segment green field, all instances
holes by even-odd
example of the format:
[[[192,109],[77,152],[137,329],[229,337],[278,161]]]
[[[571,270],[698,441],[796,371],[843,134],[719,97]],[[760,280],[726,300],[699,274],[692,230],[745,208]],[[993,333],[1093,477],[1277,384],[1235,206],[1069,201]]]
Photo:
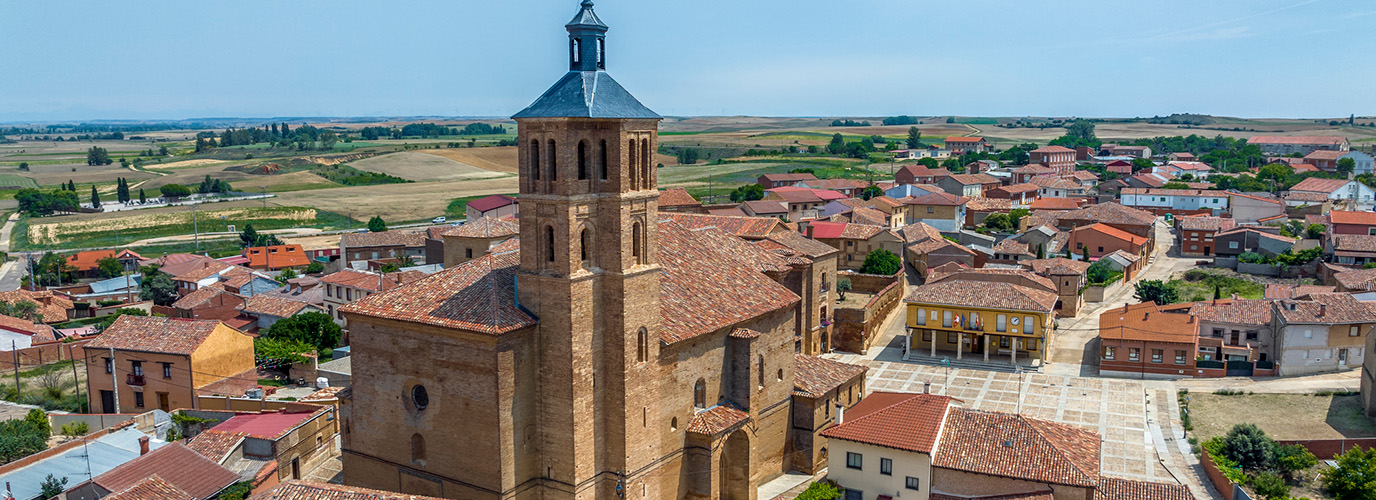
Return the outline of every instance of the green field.
[[[0,189],[7,190],[30,188],[37,188],[38,184],[33,179],[16,174],[0,174]]]
[[[16,250],[45,250],[57,248],[88,248],[118,246],[145,239],[190,235],[195,231],[203,234],[226,232],[232,224],[236,231],[241,231],[250,223],[257,230],[300,228],[332,229],[349,227],[351,221],[346,217],[335,213],[300,207],[269,207],[226,209],[204,208],[194,215],[190,211],[137,215],[111,219],[72,220],[66,217],[24,218],[17,223],[12,235],[12,248]]]

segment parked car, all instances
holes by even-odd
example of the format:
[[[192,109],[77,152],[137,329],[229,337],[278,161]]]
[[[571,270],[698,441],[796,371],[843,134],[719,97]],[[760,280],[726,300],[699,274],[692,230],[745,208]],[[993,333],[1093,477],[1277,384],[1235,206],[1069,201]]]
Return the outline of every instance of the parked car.
[[[443,216],[439,217],[435,217],[437,218],[432,219],[432,223],[437,224],[441,224],[446,222],[447,218]]]

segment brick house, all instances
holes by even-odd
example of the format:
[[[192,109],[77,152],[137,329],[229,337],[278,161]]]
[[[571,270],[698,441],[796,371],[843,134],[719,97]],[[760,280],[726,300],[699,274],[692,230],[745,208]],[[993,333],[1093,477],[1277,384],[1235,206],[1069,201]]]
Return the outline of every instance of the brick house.
[[[423,273],[412,271],[383,274],[346,269],[321,278],[319,286],[324,289],[324,299],[325,311],[342,327],[348,328],[347,318],[339,310],[344,306],[374,294],[390,290],[407,283],[419,280],[424,277]]]
[[[1233,298],[1198,302],[1190,310],[1190,314],[1196,317],[1199,322],[1199,356],[1206,360],[1234,362],[1272,362],[1278,345],[1273,324],[1272,300],[1254,300]]]
[[[798,334],[794,351],[811,356],[819,355],[833,350],[832,333],[837,265],[838,249],[791,231],[772,233],[767,239],[752,241],[754,245],[778,255],[783,261],[780,267],[787,267],[787,271],[765,271],[766,276],[783,285],[800,297],[796,313],[796,322]]]
[[[1254,136],[1248,139],[1248,144],[1257,146],[1266,154],[1281,156],[1297,153],[1304,155],[1320,150],[1341,151],[1347,151],[1351,149],[1350,142],[1347,138],[1340,136]]]
[[[1333,210],[1327,214],[1329,230],[1330,235],[1376,235],[1376,213],[1369,212]]]
[[[463,225],[444,228],[440,233],[443,243],[442,261],[446,269],[484,255],[497,245],[519,235],[519,226],[514,220],[494,218],[482,218]]]
[[[155,317],[121,316],[99,336],[84,346],[88,396],[90,407],[103,413],[140,413],[156,408],[166,411],[179,408],[200,408],[197,396],[220,394],[240,396],[243,390],[256,385],[257,379],[252,338],[215,320],[187,320]]]
[[[1038,163],[1033,163],[1018,168],[1011,171],[1013,183],[1026,183],[1030,182],[1032,178],[1043,175],[1057,175],[1059,171]]]
[[[1088,247],[1091,260],[1096,260],[1114,252],[1120,251],[1139,256],[1145,256],[1148,250],[1148,238],[1129,233],[1105,224],[1094,224],[1094,225],[1078,227],[1070,231],[1069,245],[1076,255],[1081,255],[1084,248]]]
[[[1199,324],[1193,315],[1164,312],[1154,301],[1111,309],[1102,313],[1099,318],[1100,362],[1100,374],[1149,378],[1191,377],[1195,375],[1195,359],[1199,343]]]
[[[813,475],[828,466],[827,439],[821,435],[822,431],[832,426],[838,417],[861,402],[865,396],[865,376],[869,367],[844,363],[814,356],[798,354],[795,358],[795,373],[793,397],[793,426],[796,431],[790,449],[799,450],[792,453],[792,469]]]
[[[1278,376],[1290,376],[1340,370],[1360,366],[1365,358],[1365,340],[1376,326],[1376,311],[1370,303],[1359,301],[1350,294],[1312,294],[1308,301],[1286,299],[1273,302],[1276,325],[1277,350],[1275,354]]]
[[[945,138],[944,142],[945,148],[953,154],[964,154],[968,152],[988,152],[992,150],[992,146],[984,137],[967,137],[953,136]]]
[[[1235,228],[1218,232],[1214,237],[1215,242],[1214,251],[1216,255],[1224,257],[1235,257],[1243,253],[1251,252],[1266,255],[1277,255],[1291,249],[1299,240],[1279,235],[1275,228],[1264,228],[1248,226]]]
[[[1038,199],[1039,186],[1031,183],[1023,183],[997,187],[984,192],[984,196],[990,198],[996,198],[1012,200],[1014,204],[1021,205],[1029,204]]]
[[[1117,203],[1110,202],[1087,206],[1080,209],[1057,214],[1054,219],[1056,227],[1064,231],[1068,231],[1078,227],[1102,223],[1129,233],[1139,236],[1143,236],[1154,240],[1155,235],[1154,228],[1156,217],[1148,212],[1127,207]]]
[[[215,284],[208,286],[202,287],[181,297],[170,306],[175,313],[175,318],[203,320],[232,321],[239,315],[239,310],[244,304],[244,297],[227,291],[221,284]]]
[[[1048,146],[1029,151],[1029,164],[1041,164],[1055,171],[1059,175],[1069,175],[1074,171],[1076,154],[1075,150],[1059,146]]]
[[[127,249],[117,250],[102,250],[78,252],[67,257],[67,264],[75,269],[76,275],[81,278],[91,279],[100,277],[98,266],[99,261],[106,258],[113,258],[118,261],[125,272],[137,274],[140,261],[145,260],[140,255]]]
[[[1235,220],[1226,218],[1198,216],[1176,218],[1176,225],[1178,230],[1181,255],[1188,256],[1213,256],[1214,238],[1220,232],[1235,228]]]
[[[757,184],[767,190],[782,187],[794,186],[799,182],[819,180],[812,173],[779,173],[777,174],[765,174],[760,176],[757,180]]]
[[[1376,202],[1376,192],[1372,188],[1354,180],[1340,179],[1326,179],[1314,177],[1310,177],[1291,187],[1286,197],[1287,206],[1301,206],[1330,201],[1336,205],[1350,209],[1364,210],[1371,209]],[[1307,196],[1314,196],[1318,198],[1311,198]]]
[[[661,191],[659,202],[660,209],[669,212],[703,213],[702,203],[691,195],[683,188],[676,188]]]
[[[380,232],[350,233],[342,235],[340,243],[341,254],[348,265],[356,267],[363,262],[394,258],[400,255],[406,255],[415,260],[417,264],[425,264],[425,233],[396,230]]]
[[[1360,235],[1333,235],[1329,252],[1332,257],[1332,263],[1354,266],[1363,266],[1376,262],[1376,236]]]
[[[910,165],[900,168],[895,174],[895,185],[933,185],[938,183],[941,179],[952,175],[950,171],[944,168],[931,168],[921,165]]]
[[[977,267],[978,254],[972,250],[944,238],[937,229],[927,224],[915,223],[903,227],[900,231],[904,239],[904,261],[922,276],[926,277],[931,269],[953,262],[966,268]]]
[[[1087,262],[1061,258],[1051,258],[1047,259],[1022,261],[1019,264],[1036,274],[1051,280],[1055,287],[1058,298],[1055,308],[1058,317],[1071,317],[1076,316],[1084,304],[1082,291],[1087,282],[1086,273],[1091,264]]]
[[[241,255],[249,260],[246,266],[252,269],[272,271],[290,268],[300,270],[309,265],[311,261],[300,245],[279,245],[264,247],[250,247],[242,250]]]
[[[839,269],[855,270],[860,268],[868,254],[879,249],[887,250],[902,258],[903,252],[903,239],[893,232],[884,227],[849,223],[813,222],[807,226],[807,236],[839,250],[837,265]]]
[[[992,189],[1002,185],[1002,181],[995,177],[988,174],[955,174],[938,180],[937,185],[949,194],[966,197],[981,197],[986,189]]]

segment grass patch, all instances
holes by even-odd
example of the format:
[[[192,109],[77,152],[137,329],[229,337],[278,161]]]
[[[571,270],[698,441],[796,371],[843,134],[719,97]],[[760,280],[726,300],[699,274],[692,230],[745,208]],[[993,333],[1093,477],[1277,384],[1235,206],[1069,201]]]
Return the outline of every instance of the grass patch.
[[[14,190],[26,188],[37,188],[38,184],[34,179],[15,174],[0,174],[0,190]],[[14,196],[11,192],[10,197]]]
[[[1181,279],[1172,279],[1168,284],[1176,288],[1179,293],[1179,302],[1189,302],[1209,300],[1214,297],[1216,287],[1220,290],[1221,296],[1226,297],[1236,294],[1245,299],[1262,299],[1265,291],[1265,284],[1219,273],[1197,269],[1186,272]]]
[[[313,173],[330,181],[345,186],[361,186],[408,183],[413,181],[382,173],[363,171],[344,164],[324,166],[324,165],[311,169]]]
[[[1189,393],[1189,407],[1196,434],[1201,440],[1224,435],[1236,424],[1247,423],[1255,424],[1275,439],[1290,440],[1297,439],[1376,438],[1376,421],[1363,415],[1360,396],[1321,396],[1301,394],[1238,394],[1228,395]]]
[[[51,248],[76,248],[113,247],[144,239],[188,235],[198,230],[201,234],[228,232],[231,225],[238,232],[251,223],[258,230],[298,228],[334,228],[348,226],[349,219],[339,214],[301,207],[250,208],[201,210],[193,216],[192,210],[112,218],[73,220],[63,218],[25,219],[26,227],[16,227],[15,235],[23,234],[23,238],[15,237],[11,244],[17,250],[43,250]]]
[[[259,386],[272,387],[284,387],[288,385],[285,381],[281,381],[272,379],[264,379],[260,378],[257,382]]]
[[[215,240],[201,241],[198,246],[193,242],[158,245],[150,245],[127,247],[133,251],[148,258],[177,253],[193,253],[207,255],[213,258],[222,258],[241,254],[240,241],[236,238],[225,238]]]

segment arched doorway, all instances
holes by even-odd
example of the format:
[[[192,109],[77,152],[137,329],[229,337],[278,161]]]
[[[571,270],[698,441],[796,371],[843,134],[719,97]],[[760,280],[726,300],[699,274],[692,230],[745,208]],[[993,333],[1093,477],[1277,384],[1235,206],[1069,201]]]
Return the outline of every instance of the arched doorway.
[[[720,455],[717,474],[719,483],[719,499],[724,500],[750,500],[750,478],[751,474],[750,459],[750,442],[745,430],[741,429],[733,432],[723,443]]]

